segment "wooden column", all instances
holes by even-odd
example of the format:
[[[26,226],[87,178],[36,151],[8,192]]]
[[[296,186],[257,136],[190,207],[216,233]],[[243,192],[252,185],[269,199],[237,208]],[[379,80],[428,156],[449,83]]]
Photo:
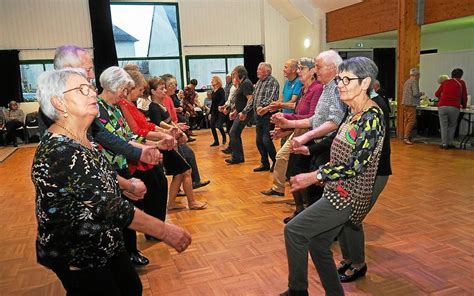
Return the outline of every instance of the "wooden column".
[[[398,15],[399,13],[398,36],[397,71],[397,78],[398,82],[397,89],[397,101],[398,105],[397,116],[397,134],[399,138],[402,138],[404,129],[403,124],[403,110],[402,106],[403,94],[403,86],[405,82],[409,77],[409,70],[415,67],[419,68],[420,58],[420,41],[421,27],[416,22],[416,0],[399,0]]]

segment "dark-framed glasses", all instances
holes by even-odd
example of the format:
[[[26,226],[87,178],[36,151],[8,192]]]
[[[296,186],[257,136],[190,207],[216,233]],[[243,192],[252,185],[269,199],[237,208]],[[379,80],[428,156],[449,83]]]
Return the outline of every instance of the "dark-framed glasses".
[[[80,91],[82,95],[87,96],[91,93],[89,92],[92,91],[96,94],[97,94],[97,88],[94,86],[90,84],[82,84],[77,87],[64,91],[63,94],[76,90],[78,90]]]
[[[306,67],[309,71],[309,67],[307,66],[302,65],[298,65],[297,70],[299,71],[303,71]]]
[[[334,82],[335,80],[336,84],[339,84],[340,81],[342,81],[343,85],[347,86],[348,84],[349,86],[350,81],[355,80],[362,80],[366,78],[364,77],[358,77],[352,78],[345,76],[344,77],[337,76],[334,78]]]

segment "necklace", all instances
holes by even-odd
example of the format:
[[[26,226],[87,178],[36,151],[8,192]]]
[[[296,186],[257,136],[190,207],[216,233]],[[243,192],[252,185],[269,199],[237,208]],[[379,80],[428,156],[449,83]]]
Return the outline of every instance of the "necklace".
[[[73,139],[77,141],[83,146],[89,149],[93,148],[92,147],[90,143],[87,139],[88,138],[83,138],[81,139],[77,134],[73,132],[69,129],[64,126],[61,125],[56,122],[55,124],[59,127],[61,128],[68,133],[71,137]]]

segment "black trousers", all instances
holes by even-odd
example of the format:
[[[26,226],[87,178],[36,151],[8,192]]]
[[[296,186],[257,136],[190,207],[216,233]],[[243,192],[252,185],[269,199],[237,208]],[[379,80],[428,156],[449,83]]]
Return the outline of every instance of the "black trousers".
[[[100,296],[104,295],[115,296],[121,296],[128,295],[133,296],[138,295],[142,295],[142,285],[138,274],[125,251],[110,258],[106,265],[102,267],[74,271],[70,270],[66,267],[62,268],[53,268],[53,270],[61,281],[63,286],[66,290],[67,296]]]
[[[143,208],[144,212],[164,222],[166,218],[166,212],[168,189],[168,182],[163,170],[161,166],[156,165],[151,169],[147,171],[141,171],[137,170],[133,176],[143,181],[147,189],[147,192],[144,197],[143,202]]]
[[[6,122],[5,126],[6,128],[6,139],[7,143],[10,142],[16,143],[17,141],[17,128],[19,128],[23,126],[23,123],[19,121],[15,120],[11,120],[11,121]]]
[[[274,124],[271,123],[270,120],[272,114],[270,113],[264,114],[266,115],[256,117],[256,144],[259,152],[261,156],[261,165],[270,167],[269,159],[271,159],[273,164],[275,162],[276,154],[276,150],[271,137],[270,133],[274,128]]]
[[[226,135],[223,126],[224,120],[224,116],[222,113],[218,112],[216,113],[211,114],[211,120],[210,125],[212,133],[214,140],[214,142],[219,143],[219,141],[217,133],[216,128],[220,131],[222,137],[222,141],[225,142],[226,140]]]
[[[201,180],[197,163],[195,155],[192,149],[186,144],[180,144],[182,145],[178,145],[178,151],[181,156],[185,159],[187,163],[191,166],[192,170],[191,174],[193,183],[197,184],[201,182]]]
[[[128,253],[137,252],[137,242],[136,231],[128,228],[127,227],[122,229],[123,238],[125,247]],[[129,172],[128,169],[124,169],[120,170],[117,170],[118,175],[126,179],[130,179],[132,177]],[[140,209],[143,209],[143,203],[140,201],[134,201],[129,199],[124,195],[122,193],[121,197],[126,200],[130,202],[136,207]]]

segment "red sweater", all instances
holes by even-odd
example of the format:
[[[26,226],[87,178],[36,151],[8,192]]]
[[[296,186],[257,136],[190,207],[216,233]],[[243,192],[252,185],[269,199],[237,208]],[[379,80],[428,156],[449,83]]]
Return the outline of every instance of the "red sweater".
[[[458,108],[463,107],[461,108],[466,108],[467,100],[467,90],[465,82],[461,79],[452,78],[442,82],[435,94],[436,97],[439,98],[438,107],[445,106],[452,106]]]

